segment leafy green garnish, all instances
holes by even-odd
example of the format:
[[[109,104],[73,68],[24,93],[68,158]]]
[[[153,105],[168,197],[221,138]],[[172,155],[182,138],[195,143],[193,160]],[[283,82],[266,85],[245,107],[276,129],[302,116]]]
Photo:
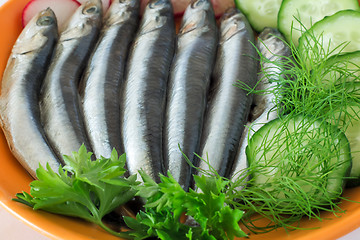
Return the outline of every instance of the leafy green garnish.
[[[273,139],[264,139],[258,146],[264,153],[273,152],[274,158],[269,158],[267,164],[255,164],[251,166],[242,173],[243,179],[233,179],[233,184],[229,189],[229,199],[239,199],[230,203],[235,207],[246,211],[241,221],[252,231],[258,233],[267,232],[283,226],[286,230],[300,229],[298,222],[305,216],[309,219],[314,219],[322,220],[318,213],[326,211],[336,215],[344,211],[336,204],[340,201],[345,199],[341,197],[343,184],[335,184],[341,189],[330,189],[330,182],[344,182],[348,177],[341,174],[335,177],[331,175],[338,167],[342,167],[342,146],[338,141],[339,129],[345,132],[351,122],[344,120],[360,121],[360,116],[352,109],[360,109],[360,100],[359,69],[355,63],[343,58],[341,50],[346,44],[341,44],[334,50],[324,49],[321,37],[316,37],[309,32],[309,36],[314,44],[308,44],[306,49],[299,50],[293,43],[286,44],[290,47],[291,56],[278,56],[275,60],[269,59],[258,51],[262,68],[262,73],[265,79],[270,79],[274,83],[268,89],[259,91],[255,89],[250,89],[240,82],[237,86],[256,94],[270,94],[274,96],[275,110],[285,127],[289,120],[301,115],[308,119],[313,119],[325,128],[328,132],[320,138],[316,137],[309,141],[308,130],[295,125],[296,134],[287,134],[285,140],[283,134],[275,133]],[[271,182],[255,183],[250,177],[256,173],[265,175],[264,179],[271,179]],[[317,159],[318,165],[313,164],[313,168],[308,168],[310,158]],[[277,176],[275,169],[279,169]],[[273,162],[276,158],[281,160]],[[334,54],[335,50],[340,53]],[[280,141],[283,145],[279,146]]]
[[[81,218],[98,225],[115,235],[125,238],[129,238],[129,235],[125,233],[116,233],[104,224],[102,220],[104,216],[133,198],[136,192],[134,188],[138,183],[136,180],[136,175],[125,178],[123,176],[126,171],[124,167],[126,158],[124,154],[119,157],[115,149],[109,159],[103,158],[91,162],[91,153],[88,153],[84,145],[77,152],[73,152],[73,157],[65,156],[64,159],[66,165],[63,169],[60,165],[58,175],[47,165],[45,170],[41,165],[36,172],[38,180],[32,181],[30,194],[25,192],[17,194],[14,200],[30,206],[35,210],[41,209],[53,213]]]
[[[135,220],[129,217],[125,217],[125,221],[130,228],[137,231],[131,234],[136,239],[144,239],[148,237],[156,236],[163,240],[172,239],[214,239],[234,239],[234,237],[241,237],[248,236],[239,228],[239,222],[244,212],[238,209],[233,209],[225,203],[226,197],[224,190],[229,183],[229,181],[222,178],[218,178],[213,176],[193,176],[199,191],[190,190],[186,193],[169,172],[168,176],[160,175],[161,181],[158,185],[141,170],[140,174],[145,184],[137,187],[140,191],[136,194],[146,199],[145,210],[138,213]],[[186,222],[184,223],[180,222],[182,214],[186,214],[191,223]]]
[[[307,219],[314,219],[321,220],[320,212],[342,213],[344,211],[337,205],[343,198],[341,196],[347,172],[351,166],[348,141],[343,133],[326,122],[320,122],[301,116],[296,117],[289,115],[283,119],[276,119],[277,125],[271,125],[271,136],[268,131],[262,135],[261,142],[251,143],[251,150],[248,154],[250,162],[245,175],[253,177],[244,183],[235,179],[228,192],[229,199],[239,199],[232,202],[235,208],[242,209],[247,213],[242,219],[243,224],[249,229],[257,233],[263,233],[282,227],[288,230],[300,229],[300,225],[292,225],[301,220],[305,215]],[[238,191],[239,187],[243,190]]]
[[[143,171],[138,172],[143,180],[142,184],[136,181],[138,175],[132,175],[128,178],[124,178],[125,168],[125,155],[118,156],[115,149],[109,159],[103,158],[92,161],[90,154],[83,145],[78,152],[73,152],[73,157],[64,156],[65,167],[59,167],[59,174],[55,173],[48,165],[46,170],[41,166],[36,170],[38,180],[32,181],[30,194],[25,192],[18,194],[14,200],[27,205],[36,210],[42,210],[57,214],[81,218],[98,225],[112,234],[126,239],[144,239],[150,237],[157,237],[161,239],[232,239],[246,235],[240,228],[238,224],[243,214],[241,210],[231,208],[225,203],[226,197],[224,190],[230,181],[220,178],[209,176],[195,176],[195,181],[201,192],[193,191],[185,192],[169,172],[167,177],[161,174],[161,183],[156,183]],[[135,218],[123,217],[130,230],[125,232],[116,232],[104,224],[102,220],[105,215],[132,199],[135,195],[140,196],[146,202],[144,211],[140,211]],[[195,225],[184,224],[181,219],[184,214],[192,218]]]

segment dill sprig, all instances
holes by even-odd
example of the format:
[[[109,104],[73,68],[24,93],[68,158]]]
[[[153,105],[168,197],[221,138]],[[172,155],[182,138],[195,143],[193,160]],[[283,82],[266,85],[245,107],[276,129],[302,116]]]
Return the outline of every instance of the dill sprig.
[[[300,50],[292,43],[288,44],[292,53],[290,57],[286,56],[278,56],[275,60],[267,58],[258,51],[261,65],[262,81],[270,79],[274,84],[270,84],[268,89],[259,91],[254,88],[247,91],[256,94],[272,94],[276,110],[282,123],[277,129],[272,129],[271,136],[264,134],[262,140],[252,154],[258,156],[258,161],[252,162],[241,174],[237,174],[240,178],[232,180],[232,185],[228,187],[229,204],[246,212],[242,219],[243,224],[252,231],[258,233],[268,232],[280,227],[290,230],[300,229],[299,221],[304,218],[321,220],[320,211],[332,212],[336,216],[343,211],[338,204],[343,200],[349,200],[342,197],[342,191],[346,178],[343,174],[336,175],[336,171],[346,162],[342,160],[349,153],[342,149],[349,149],[346,145],[347,141],[339,141],[351,122],[359,121],[360,97],[359,67],[356,63],[343,57],[342,50],[346,47],[346,42],[331,50],[323,48],[322,36],[316,37],[310,31],[307,35],[311,44],[304,44],[305,48]],[[299,116],[308,121],[296,125],[292,123]],[[334,187],[333,182],[337,182],[339,187]],[[247,87],[239,84],[242,89]],[[262,180],[252,178],[256,176]]]
[[[233,206],[246,212],[242,220],[245,226],[255,232],[266,232],[281,227],[288,229],[299,229],[298,225],[291,225],[306,216],[310,219],[319,219],[319,211],[329,211],[337,214],[343,211],[337,205],[342,193],[344,165],[349,166],[349,152],[340,149],[348,149],[348,143],[342,132],[325,122],[320,122],[314,119],[296,121],[292,119],[304,119],[303,117],[289,116],[281,120],[281,126],[273,128],[271,133],[264,134],[262,141],[250,154],[256,156],[257,161],[252,161],[243,176],[249,176],[250,180],[246,182],[238,179],[234,181],[234,185],[230,186],[228,191],[229,199],[238,199],[230,202]],[[258,225],[264,222],[264,218],[269,221],[265,226]],[[260,215],[254,218],[254,213]],[[238,191],[239,187],[243,190]]]

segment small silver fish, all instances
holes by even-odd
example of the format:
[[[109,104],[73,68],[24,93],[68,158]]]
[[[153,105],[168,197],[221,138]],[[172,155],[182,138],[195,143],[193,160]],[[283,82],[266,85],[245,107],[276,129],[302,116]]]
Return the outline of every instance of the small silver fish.
[[[190,186],[191,170],[182,153],[183,152],[192,163],[195,158],[195,153],[199,151],[199,145],[202,128],[205,109],[211,74],[215,60],[217,43],[218,43],[218,33],[213,8],[210,1],[206,0],[192,1],[185,11],[177,39],[175,57],[172,63],[168,86],[167,102],[165,118],[164,135],[164,157],[165,169],[170,171],[173,176],[186,191]]]
[[[232,178],[236,178],[240,176],[247,167],[247,163],[245,150],[248,144],[248,141],[255,132],[268,122],[278,117],[278,109],[276,107],[275,98],[274,94],[267,93],[269,94],[254,94],[254,101],[253,103],[254,107],[251,112],[249,117],[250,121],[245,128],[241,140],[238,154],[230,176]],[[263,71],[271,73],[272,78],[278,78],[282,69],[281,69],[270,62],[282,61],[283,57],[289,57],[291,54],[290,49],[283,39],[282,36],[278,30],[271,28],[265,28],[258,37],[257,47],[262,55],[269,60],[261,63]],[[278,82],[271,79],[266,78],[263,72],[258,76],[258,83],[256,87],[256,91],[264,91],[272,89],[279,88]]]
[[[45,134],[40,122],[39,97],[40,89],[53,52],[54,47],[58,38],[58,34],[56,17],[52,10],[48,8],[35,16],[25,27],[15,43],[2,78],[2,85],[0,99],[0,122],[9,146],[13,154],[28,172],[35,178],[36,176],[36,170],[40,164],[44,167],[48,164],[56,172],[60,163],[56,155],[48,144]]]
[[[80,88],[83,106],[84,120],[90,142],[94,153],[98,158],[101,156],[109,158],[114,147],[119,153],[123,153],[123,148],[120,135],[120,102],[124,77],[125,66],[129,49],[137,28],[138,24],[140,0],[117,0],[113,1],[104,18],[104,22],[99,39],[85,71]]]
[[[232,8],[227,11],[222,17],[220,25],[220,37],[217,55],[209,97],[209,101],[205,119],[200,151],[200,155],[203,159],[208,160],[213,169],[221,176],[226,176],[234,161],[243,129],[247,122],[253,98],[247,91],[233,85],[240,81],[251,88],[255,86],[257,79],[258,62],[256,61],[257,53],[253,45],[254,41],[254,33],[245,16],[239,10]],[[205,170],[209,170],[208,164],[201,160],[199,167]]]
[[[164,108],[165,107],[166,89],[169,70],[174,51],[175,33],[175,26],[173,16],[173,10],[170,0],[151,0],[146,8],[141,23],[130,52],[124,86],[124,91],[121,109],[122,113],[122,133],[124,148],[127,158],[127,166],[130,174],[136,174],[141,168],[156,181],[159,181],[159,173],[163,173],[162,136]]]
[[[91,0],[80,6],[75,12],[69,21],[67,26],[61,34],[55,50],[54,56],[44,81],[41,91],[40,107],[41,113],[41,120],[50,143],[60,158],[63,155],[71,155],[73,151],[78,151],[81,145],[85,144],[87,150],[91,151],[84,124],[81,107],[80,96],[78,90],[78,85],[92,49],[95,45],[101,24],[102,16],[102,6],[100,0]]]

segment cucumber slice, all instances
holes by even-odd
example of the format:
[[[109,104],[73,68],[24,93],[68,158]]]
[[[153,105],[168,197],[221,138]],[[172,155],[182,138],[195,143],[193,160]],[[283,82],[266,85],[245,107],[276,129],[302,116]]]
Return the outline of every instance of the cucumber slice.
[[[339,11],[347,9],[360,10],[359,4],[357,0],[283,0],[279,11],[278,18],[278,28],[289,42],[292,40],[296,47],[298,44],[298,40],[302,33],[308,29],[314,24],[326,16],[330,16]],[[347,25],[343,25],[338,29],[346,32]],[[297,21],[300,20],[301,24]]]
[[[352,165],[350,173],[350,178],[347,182],[347,186],[351,187],[360,185],[360,122],[359,118],[360,114],[360,108],[357,104],[357,106],[347,106],[347,112],[352,115],[352,118],[344,116],[342,120],[345,122],[350,121],[349,125],[346,129],[345,134],[347,137],[350,145],[352,160]]]
[[[360,51],[356,51],[348,53],[335,55],[326,60],[324,66],[324,70],[326,73],[320,83],[322,88],[323,87],[333,86],[335,81],[339,84],[346,82],[350,83],[353,82],[360,82]],[[359,88],[360,90],[360,85]]]
[[[235,0],[236,5],[246,16],[251,25],[256,31],[261,32],[265,27],[269,27],[276,28],[277,26],[277,17],[280,7],[282,0]]]
[[[323,87],[336,85],[337,84],[352,92],[351,96],[355,98],[360,102],[360,51],[350,53],[341,55],[336,55],[327,60],[325,64],[329,66],[334,71],[329,71],[323,80]],[[334,117],[330,122],[335,121],[339,121],[339,126],[345,133],[348,139],[350,146],[352,158],[352,167],[350,173],[351,178],[347,182],[347,186],[351,187],[360,185],[360,105],[356,103],[352,105],[346,105],[345,109],[341,109],[341,112],[335,112]]]
[[[344,133],[331,125],[324,121],[317,121],[303,115],[299,115],[294,117],[287,116],[282,119],[278,118],[266,124],[255,133],[250,140],[247,148],[246,153],[249,164],[249,170],[252,177],[251,184],[259,184],[265,191],[269,191],[274,197],[282,202],[291,203],[284,201],[291,192],[305,193],[314,200],[321,203],[325,199],[334,201],[341,195],[345,181],[344,178],[348,175],[351,165],[351,155],[348,141]]]
[[[343,54],[360,50],[360,33],[358,29],[360,25],[360,12],[352,10],[343,10],[318,22],[302,35],[299,41],[299,51],[303,58],[304,59],[315,57],[319,62],[323,59],[339,53]],[[318,56],[309,54],[310,53],[315,50],[319,52]]]

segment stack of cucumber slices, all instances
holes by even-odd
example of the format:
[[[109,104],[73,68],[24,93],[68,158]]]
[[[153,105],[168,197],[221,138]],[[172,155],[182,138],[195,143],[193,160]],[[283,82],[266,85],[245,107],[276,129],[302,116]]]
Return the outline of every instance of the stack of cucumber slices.
[[[359,74],[360,67],[360,9],[358,0],[235,0],[236,5],[247,17],[252,26],[257,32],[261,32],[267,27],[277,28],[284,36],[293,53],[293,60],[281,66],[287,68],[284,73],[289,75],[295,83],[288,83],[289,89],[283,91],[286,96],[291,98],[281,104],[285,111],[279,118],[267,123],[250,138],[246,153],[252,177],[253,184],[262,184],[267,191],[274,188],[273,183],[279,180],[284,181],[284,176],[291,177],[299,191],[304,191],[314,196],[319,193],[320,186],[311,179],[328,179],[321,183],[334,202],[341,196],[344,185],[351,187],[360,185],[360,82]],[[276,198],[283,199],[290,196],[282,191]],[[293,70],[288,66],[294,65]],[[325,197],[320,194],[319,198]]]
[[[360,14],[357,13],[360,9],[358,0],[319,0],[317,1],[309,0],[235,0],[236,6],[244,13],[255,30],[259,32],[268,27],[278,28],[289,42],[291,40],[296,46],[302,34],[311,28],[315,33],[320,33],[324,32],[327,36],[340,41],[352,40],[357,41],[359,35],[356,28],[360,20]],[[355,10],[353,11],[346,11],[341,13],[337,13],[343,10]]]

